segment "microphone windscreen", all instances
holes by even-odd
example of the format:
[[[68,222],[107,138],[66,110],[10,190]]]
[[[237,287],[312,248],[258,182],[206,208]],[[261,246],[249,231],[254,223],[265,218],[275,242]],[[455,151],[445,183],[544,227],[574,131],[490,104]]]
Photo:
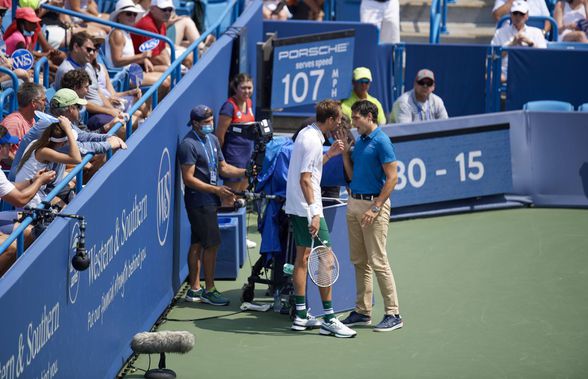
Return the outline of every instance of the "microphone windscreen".
[[[158,332],[144,332],[136,334],[133,338],[131,345],[132,350],[136,353],[143,354],[162,353],[186,353],[192,349],[195,343],[195,339],[193,334],[187,331],[160,331]]]

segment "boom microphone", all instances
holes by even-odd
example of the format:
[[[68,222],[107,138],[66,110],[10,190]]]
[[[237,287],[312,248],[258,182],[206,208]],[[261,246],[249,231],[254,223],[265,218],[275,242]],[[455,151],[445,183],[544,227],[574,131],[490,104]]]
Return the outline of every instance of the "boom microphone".
[[[148,370],[145,374],[144,378],[176,378],[175,372],[166,368],[165,359],[165,353],[178,353],[183,354],[189,352],[193,347],[195,343],[195,339],[193,334],[187,331],[162,331],[158,332],[144,332],[136,334],[133,338],[131,345],[132,350],[137,354],[145,354],[160,353],[159,368]]]

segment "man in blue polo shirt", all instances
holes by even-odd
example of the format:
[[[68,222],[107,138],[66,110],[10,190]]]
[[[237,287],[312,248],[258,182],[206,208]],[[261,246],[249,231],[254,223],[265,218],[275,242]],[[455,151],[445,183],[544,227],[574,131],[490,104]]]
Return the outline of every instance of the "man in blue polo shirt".
[[[384,302],[385,315],[382,321],[373,328],[377,332],[394,330],[403,327],[403,322],[400,316],[395,281],[387,258],[386,245],[390,213],[390,196],[397,182],[397,167],[394,148],[390,139],[377,125],[378,107],[365,99],[352,105],[352,122],[360,135],[352,152],[347,145],[343,157],[345,171],[350,181],[351,193],[347,207],[347,219],[350,250],[350,258],[355,267],[356,279],[356,307],[342,323],[346,325],[371,325],[371,319],[373,286],[372,271],[375,273]]]
[[[233,167],[225,162],[218,139],[213,133],[214,129],[213,111],[207,105],[198,105],[192,109],[188,125],[192,128],[180,144],[178,151],[185,191],[184,199],[189,221],[191,226],[191,243],[188,259],[189,275],[188,279],[190,287],[185,296],[187,301],[207,303],[213,305],[221,306],[229,304],[229,299],[224,296],[215,288],[214,279],[217,252],[221,242],[220,230],[218,225],[217,212],[220,202],[220,198],[234,202],[236,197],[227,186],[218,185],[219,175],[231,178],[240,178],[245,176],[245,169]],[[205,289],[201,288],[200,279],[201,257],[205,280]]]

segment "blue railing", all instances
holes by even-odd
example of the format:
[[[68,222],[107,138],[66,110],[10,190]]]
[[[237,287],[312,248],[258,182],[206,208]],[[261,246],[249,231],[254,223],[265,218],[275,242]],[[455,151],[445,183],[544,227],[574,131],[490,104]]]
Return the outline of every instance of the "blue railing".
[[[153,109],[157,104],[157,92],[160,86],[167,77],[172,75],[180,69],[182,61],[190,54],[194,54],[194,64],[197,60],[197,46],[209,35],[217,31],[225,18],[230,13],[232,17],[236,17],[235,9],[239,0],[231,0],[228,7],[217,21],[208,31],[204,33],[186,49],[186,51],[173,61],[171,65],[161,76],[143,95],[129,110],[129,114],[133,114],[151,97]],[[73,168],[63,180],[59,182],[51,192],[46,196],[45,201],[50,202],[76,176],[76,191],[79,192],[82,188],[83,180],[82,176],[83,172],[83,167],[95,156],[92,152],[83,157],[82,162]],[[17,242],[17,257],[21,256],[24,250],[24,237],[23,232],[33,221],[32,217],[28,215],[12,233],[0,246],[0,255],[16,240]],[[107,135],[112,136],[121,128],[123,124],[119,122],[110,129]],[[128,140],[132,133],[132,121],[129,120],[126,130]],[[105,24],[107,21],[90,17],[94,21]],[[79,17],[79,13],[68,11],[69,14]],[[51,10],[60,11],[61,8],[51,7]],[[126,27],[131,31],[139,29]],[[114,24],[113,27],[119,27],[119,24]],[[46,208],[41,203],[40,208]],[[231,24],[236,20],[231,19]],[[111,154],[110,152],[107,157],[110,158]]]
[[[430,12],[430,25],[429,42],[436,44],[440,42],[440,33],[447,33],[447,29],[446,25],[447,19],[447,0],[433,0],[431,5]]]
[[[6,98],[10,96],[10,103],[9,110],[12,112],[16,110],[18,106],[17,101],[16,94],[19,88],[19,84],[17,76],[10,70],[4,67],[0,67],[0,73],[7,74],[10,78],[12,82],[12,88],[8,88],[4,89],[0,95],[0,99],[2,107],[2,113],[4,109]]]
[[[49,62],[47,58],[46,57],[42,57],[35,63],[34,68],[34,83],[39,84],[40,71],[43,70],[43,87],[48,88],[50,84],[49,83]]]

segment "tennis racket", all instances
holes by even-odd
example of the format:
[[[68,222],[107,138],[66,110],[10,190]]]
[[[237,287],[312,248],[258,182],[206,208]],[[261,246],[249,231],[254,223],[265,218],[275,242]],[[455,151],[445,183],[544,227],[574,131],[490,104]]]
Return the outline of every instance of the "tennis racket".
[[[309,254],[307,266],[309,275],[312,281],[319,287],[330,287],[337,281],[339,274],[339,263],[336,256],[330,247],[325,246],[323,242],[319,240],[321,244],[315,247],[315,240],[317,237],[313,236],[312,241],[310,254]]]

